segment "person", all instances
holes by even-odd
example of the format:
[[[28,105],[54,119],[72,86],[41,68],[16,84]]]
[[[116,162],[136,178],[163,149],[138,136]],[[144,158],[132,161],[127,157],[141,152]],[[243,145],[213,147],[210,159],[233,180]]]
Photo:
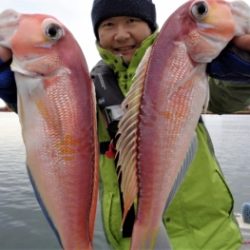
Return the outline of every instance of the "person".
[[[96,43],[101,59],[93,69],[91,73],[96,89],[98,109],[98,130],[100,145],[100,152],[101,202],[104,230],[109,244],[115,249],[129,249],[129,245],[135,216],[134,208],[132,207],[125,221],[122,232],[120,229],[122,212],[122,202],[117,175],[114,145],[117,124],[122,114],[120,104],[130,89],[135,71],[147,48],[153,44],[157,34],[156,12],[154,3],[150,0],[94,0],[91,13],[94,33],[96,37]],[[191,159],[185,175],[174,197],[167,208],[163,216],[163,221],[173,249],[182,250],[205,249],[209,250],[238,249],[242,241],[240,232],[233,215],[233,198],[216,158],[210,137],[202,119],[200,119],[196,129],[196,151],[191,152]],[[249,76],[246,72],[250,69],[249,60],[245,60],[247,52],[241,50],[247,43],[243,38],[234,41],[237,46],[230,44],[220,56],[209,65],[207,71],[212,76],[209,81],[211,94],[209,108],[211,112],[219,114],[231,113],[243,109],[250,104],[250,93]]]
[[[136,69],[148,47],[152,45],[157,37],[158,29],[156,21],[156,12],[154,3],[150,0],[94,0],[91,14],[96,43],[101,59],[90,73],[95,85],[98,109],[97,113],[98,123],[98,134],[100,145],[100,203],[97,209],[97,216],[95,237],[100,244],[94,242],[96,249],[128,249],[135,219],[135,208],[131,207],[121,231],[122,211],[123,207],[116,165],[114,144],[118,121],[123,115],[120,105],[130,88]],[[188,163],[185,175],[175,195],[163,215],[163,222],[173,249],[182,250],[205,249],[209,250],[238,249],[242,241],[239,229],[234,219],[233,212],[233,198],[214,153],[212,143],[203,121],[200,119],[196,129],[196,150],[191,150],[191,159]],[[211,91],[209,110],[217,114],[231,113],[243,109],[250,104],[250,92],[249,77],[246,73],[250,67],[247,49],[241,39],[230,45],[206,68],[211,77],[209,82]],[[17,112],[15,81],[9,67],[10,62],[1,57],[0,68],[0,97]]]

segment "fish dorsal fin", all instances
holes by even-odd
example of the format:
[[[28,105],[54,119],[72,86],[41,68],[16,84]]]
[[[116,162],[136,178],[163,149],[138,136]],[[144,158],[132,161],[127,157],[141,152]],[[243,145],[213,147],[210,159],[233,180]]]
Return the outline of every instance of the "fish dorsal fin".
[[[119,168],[119,176],[122,175],[121,184],[121,190],[123,194],[124,207],[123,220],[124,223],[126,216],[128,211],[134,202],[137,197],[138,192],[137,169],[137,153],[138,131],[138,126],[140,109],[141,99],[143,92],[144,84],[144,80],[146,75],[151,49],[149,46],[141,62],[138,67],[133,79],[133,83],[127,95],[122,104],[122,108],[124,109],[124,114],[118,125],[118,138],[116,146],[117,152],[119,156],[117,165]]]

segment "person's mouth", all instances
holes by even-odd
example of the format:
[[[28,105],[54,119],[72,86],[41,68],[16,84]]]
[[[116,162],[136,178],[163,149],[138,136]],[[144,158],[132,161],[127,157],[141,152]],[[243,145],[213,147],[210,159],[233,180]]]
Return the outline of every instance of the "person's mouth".
[[[134,53],[134,52],[136,48],[136,46],[134,45],[130,46],[127,46],[121,47],[114,49],[115,53],[118,55],[124,56],[129,54]]]

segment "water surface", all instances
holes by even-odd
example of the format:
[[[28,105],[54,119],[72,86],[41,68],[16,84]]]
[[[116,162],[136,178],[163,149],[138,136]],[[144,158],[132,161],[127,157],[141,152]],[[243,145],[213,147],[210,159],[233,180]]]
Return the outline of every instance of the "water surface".
[[[60,248],[52,231],[45,220],[33,194],[32,188],[28,178],[25,163],[25,152],[21,137],[21,133],[17,115],[13,113],[0,113],[0,249],[3,250],[37,250],[55,250]],[[250,150],[250,116],[246,115],[231,115],[227,116],[207,115],[204,118],[214,143],[215,151],[224,173],[235,199],[235,211],[240,212],[242,203],[246,201],[250,201],[250,158],[249,154]]]

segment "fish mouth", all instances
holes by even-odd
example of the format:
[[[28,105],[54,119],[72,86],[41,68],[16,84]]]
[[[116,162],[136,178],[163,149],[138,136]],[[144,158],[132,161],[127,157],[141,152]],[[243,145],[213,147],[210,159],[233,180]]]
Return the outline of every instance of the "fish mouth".
[[[35,67],[36,63],[45,59],[46,59],[46,56],[38,56],[40,57],[35,56],[25,57],[25,60],[20,59],[14,56],[12,62],[10,66],[12,71],[21,75],[36,78],[52,77],[56,75],[70,75],[71,73],[69,69],[65,68],[55,67],[57,68],[45,67]]]
[[[35,72],[30,71],[25,69],[25,68],[19,66],[21,65],[15,57],[14,57],[10,66],[11,66],[11,70],[14,72],[18,73],[18,74],[26,76],[37,77],[42,76],[42,75]]]

